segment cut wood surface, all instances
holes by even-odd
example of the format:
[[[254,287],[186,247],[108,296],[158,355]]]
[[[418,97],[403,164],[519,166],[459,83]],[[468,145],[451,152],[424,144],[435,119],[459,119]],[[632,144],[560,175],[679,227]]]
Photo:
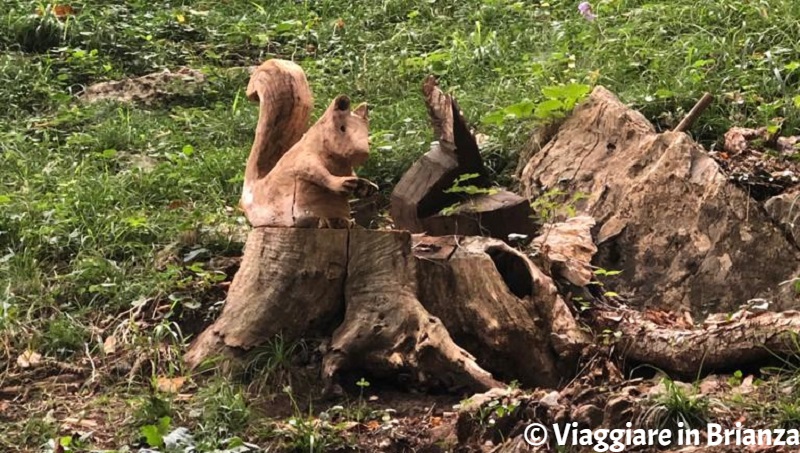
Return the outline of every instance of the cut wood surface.
[[[475,195],[454,206],[451,212],[444,214],[434,214],[422,220],[423,228],[426,234],[434,236],[460,235],[465,236],[489,236],[506,240],[510,234],[518,234],[531,235],[534,230],[531,217],[532,213],[528,200],[514,193],[499,188],[496,193]]]
[[[487,170],[484,166],[478,145],[455,99],[441,91],[433,77],[428,77],[423,86],[423,92],[435,139],[431,149],[411,166],[392,191],[390,212],[397,228],[416,233],[424,232],[436,236],[452,234],[489,236],[506,239],[509,233],[532,234],[534,229],[528,200],[504,189],[495,189],[496,193],[483,193],[473,196],[447,192],[459,176],[471,174],[476,176],[462,184],[487,190],[491,185]],[[440,212],[447,208],[456,208],[451,215],[444,215]]]
[[[258,66],[253,72],[247,86],[246,93],[248,100],[259,103],[259,115],[255,133],[255,137],[246,166],[245,181],[253,182],[266,176],[287,150],[297,143],[310,126],[309,122],[314,103],[313,96],[305,75],[301,67],[295,63],[279,59],[270,59]]]

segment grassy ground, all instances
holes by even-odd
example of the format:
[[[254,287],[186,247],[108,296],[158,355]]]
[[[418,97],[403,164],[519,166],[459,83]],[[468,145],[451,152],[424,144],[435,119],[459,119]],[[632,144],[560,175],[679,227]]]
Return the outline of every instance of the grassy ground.
[[[486,160],[499,181],[509,183],[516,153],[536,122],[550,118],[559,91],[542,87],[604,84],[663,128],[671,128],[705,90],[718,97],[692,133],[710,147],[729,126],[782,124],[788,132],[800,126],[800,3],[793,0],[732,2],[719,0],[603,1],[594,5],[598,19],[590,23],[577,12],[577,3],[498,0],[425,1],[395,0],[347,2],[341,1],[76,1],[70,5],[79,12],[64,21],[47,12],[35,14],[41,2],[6,0],[0,12],[0,233],[0,366],[0,387],[15,374],[17,356],[29,349],[55,364],[76,363],[109,366],[123,350],[133,357],[121,377],[97,376],[74,388],[92,400],[77,410],[109,412],[101,417],[119,427],[105,446],[136,441],[143,426],[156,425],[159,415],[175,415],[160,397],[150,396],[151,378],[183,375],[178,358],[189,335],[218,309],[229,273],[210,257],[236,256],[242,246],[233,233],[244,224],[236,205],[257,112],[243,97],[248,73],[227,68],[254,65],[273,56],[299,61],[309,77],[319,109],[340,92],[370,103],[373,156],[361,174],[388,190],[415,158],[427,150],[430,134],[420,93],[422,79],[431,72],[457,97],[467,117],[491,140],[485,149]],[[88,84],[182,66],[204,70],[210,80],[201,91],[150,106],[105,102],[81,106],[72,95]],[[253,440],[270,437],[275,431],[247,421],[254,413],[233,386],[224,383],[199,401],[204,415],[197,420],[210,445],[234,434],[248,433]],[[0,440],[4,451],[26,451],[61,433],[51,414],[69,413],[55,396],[28,408],[42,415],[38,421],[17,418]],[[106,341],[111,335],[119,340],[113,349]],[[286,394],[281,403],[295,414]]]

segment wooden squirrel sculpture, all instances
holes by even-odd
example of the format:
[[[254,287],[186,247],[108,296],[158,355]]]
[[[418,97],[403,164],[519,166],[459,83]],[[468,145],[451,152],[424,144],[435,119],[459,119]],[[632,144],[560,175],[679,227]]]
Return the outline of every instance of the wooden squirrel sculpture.
[[[253,147],[247,163],[243,191],[240,205],[252,227],[349,227],[352,223],[348,198],[354,191],[373,184],[360,179],[355,174],[354,169],[364,164],[369,154],[368,119],[367,106],[364,102],[351,111],[350,99],[345,95],[337,96],[318,120],[297,140],[297,130],[307,124],[312,101],[310,90],[301,69],[296,64],[280,60],[268,60],[253,73],[248,89],[250,99],[259,100],[261,109]],[[292,141],[296,141],[285,153],[279,148],[288,146]]]

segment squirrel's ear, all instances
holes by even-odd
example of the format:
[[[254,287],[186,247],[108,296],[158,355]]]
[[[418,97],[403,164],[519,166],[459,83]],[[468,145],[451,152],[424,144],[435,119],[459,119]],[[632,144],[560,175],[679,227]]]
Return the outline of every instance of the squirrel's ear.
[[[346,95],[339,95],[334,99],[333,104],[335,110],[340,111],[349,111],[350,107],[350,98]]]
[[[365,101],[357,106],[353,112],[355,115],[360,117],[364,119],[367,119],[368,113],[368,105]]]

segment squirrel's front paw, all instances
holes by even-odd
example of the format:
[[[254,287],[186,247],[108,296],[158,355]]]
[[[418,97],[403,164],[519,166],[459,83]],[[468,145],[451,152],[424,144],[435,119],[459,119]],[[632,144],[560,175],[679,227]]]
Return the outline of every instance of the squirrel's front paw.
[[[339,177],[334,191],[342,195],[348,195],[352,193],[358,187],[359,183],[359,177],[349,176],[351,177]]]

